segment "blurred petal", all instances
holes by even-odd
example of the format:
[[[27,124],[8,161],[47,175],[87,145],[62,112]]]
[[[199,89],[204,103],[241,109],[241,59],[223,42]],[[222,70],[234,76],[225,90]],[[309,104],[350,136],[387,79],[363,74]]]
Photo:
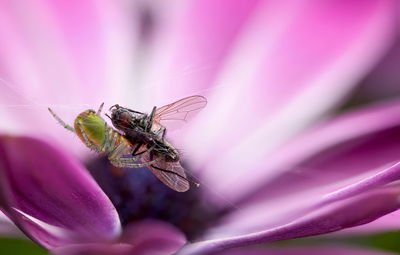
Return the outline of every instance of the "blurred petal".
[[[325,1],[316,3],[312,1],[299,1],[292,5],[282,1],[272,1],[264,3],[253,15],[246,25],[221,74],[215,83],[218,87],[208,97],[209,103],[199,116],[185,139],[188,154],[192,155],[193,167],[202,171],[202,179],[220,193],[232,199],[253,189],[270,174],[263,168],[274,149],[340,101],[346,93],[356,85],[358,80],[362,78],[379,59],[393,40],[395,13],[393,9],[394,1],[365,1],[353,0],[351,1]],[[249,169],[251,169],[251,177],[249,180]]]
[[[400,229],[400,212],[399,210],[392,213],[386,215],[368,224],[363,225],[341,231],[337,233],[333,233],[333,234],[343,236],[354,235],[358,235],[375,234],[385,232],[392,232],[399,231]]]
[[[397,85],[400,84],[400,73],[398,72],[398,68],[400,60],[400,36],[398,36],[396,42],[386,55],[378,64],[365,78],[360,85],[355,95],[360,102],[360,100],[370,102],[368,101],[384,100],[390,98],[399,97],[400,93],[400,86]],[[399,9],[399,15],[400,13],[400,7]]]
[[[397,101],[387,104],[374,106],[347,114],[310,130],[280,149],[275,156],[268,162],[271,172],[270,181],[266,182],[264,187],[250,196],[244,197],[243,203],[237,205],[239,209],[233,208],[233,213],[224,219],[224,223],[209,234],[209,238],[217,238],[263,230],[274,233],[275,229],[284,231],[289,222],[298,222],[298,218],[310,217],[310,213],[316,215],[315,210],[322,210],[339,204],[343,208],[338,211],[334,210],[335,214],[332,218],[338,216],[340,212],[350,214],[338,219],[336,229],[324,231],[334,231],[349,227],[349,220],[354,225],[363,224],[396,210],[399,199],[396,188],[381,188],[400,180],[400,163],[389,163],[396,162],[400,159],[399,145],[400,141],[399,131],[400,125],[400,105]],[[323,224],[314,230],[323,231],[326,226],[319,221],[318,216],[315,224]],[[358,202],[357,198],[371,196],[362,202]],[[384,229],[384,225],[380,225],[381,232],[389,229]],[[347,202],[356,200],[354,206]],[[370,191],[377,188],[382,191]],[[369,204],[362,207],[363,203]],[[379,193],[379,198],[375,197]]]
[[[82,244],[68,245],[53,249],[52,249],[51,253],[55,255],[116,255],[114,254],[123,255],[127,255],[131,254],[132,246],[128,244],[119,244],[97,243],[92,243],[88,244]]]
[[[124,234],[118,242],[114,244],[106,244],[102,243],[92,244],[86,244],[72,245],[54,249],[52,253],[59,255],[63,254],[74,255],[86,254],[101,255],[110,255],[114,254],[125,255],[135,254],[146,255],[151,255],[172,254],[174,253],[185,244],[186,240],[184,235],[179,230],[168,224],[160,221],[149,220],[145,220],[127,226],[124,230]]]
[[[171,225],[167,223],[161,221],[149,220],[144,220],[146,221],[136,222],[124,229],[124,233],[121,239],[122,242],[132,244],[134,247],[131,254],[144,254],[148,255],[163,254],[173,254],[179,249],[186,243],[186,239],[183,233]]]
[[[370,222],[386,214],[394,211],[400,208],[400,186],[390,186],[377,189],[343,200],[320,206],[310,213],[287,224],[282,225],[262,231],[249,234],[209,240],[188,245],[181,250],[182,254],[206,254],[230,248],[239,247],[282,240],[321,234],[332,232]]]
[[[264,185],[251,194],[244,194],[242,200],[236,204],[242,210],[234,210],[224,221],[222,228],[228,228],[241,233],[246,232],[251,232],[283,224],[308,210],[310,205],[320,205],[320,203],[329,203],[356,195],[372,189],[392,183],[400,179],[400,175],[398,162],[400,158],[400,117],[400,102],[388,103],[390,104],[379,105],[350,113],[311,129],[278,150],[266,164],[264,170],[269,173],[269,178],[264,180]],[[383,224],[380,230],[385,230]],[[265,211],[269,213],[259,213]]]
[[[174,99],[194,94],[203,94],[208,88],[213,86],[213,82],[235,43],[235,39],[239,36],[243,27],[261,1],[236,0],[232,1],[226,0],[216,2],[211,0],[193,0],[179,3],[168,2],[164,8],[170,8],[170,15],[157,22],[161,27],[155,39],[150,58],[150,62],[143,81],[147,90],[146,94],[153,95],[155,103],[169,104]],[[172,13],[170,4],[175,5]],[[153,89],[156,84],[157,89]]]
[[[242,181],[253,183],[251,194],[243,192],[236,195],[239,204],[242,201],[246,203],[258,200],[267,201],[276,197],[292,194],[309,188],[326,187],[331,190],[364,178],[368,176],[373,176],[383,165],[400,160],[400,138],[399,134],[400,124],[400,109],[400,102],[396,101],[383,104],[378,104],[348,113],[312,128],[275,150],[264,164],[255,170],[264,172],[264,178],[260,180],[256,178],[251,171]],[[260,183],[260,187],[256,188],[255,183]],[[236,192],[236,188],[232,192]]]
[[[338,187],[336,190],[331,191],[328,185],[328,190],[323,188],[317,188],[296,192],[289,196],[279,196],[275,198],[245,206],[238,210],[234,210],[232,214],[225,217],[220,226],[214,228],[209,234],[209,238],[214,238],[223,236],[227,236],[250,233],[264,230],[287,224],[289,222],[293,221],[302,216],[324,206],[357,196],[369,191],[377,187],[387,185],[400,179],[400,162],[394,165],[385,169],[379,169],[376,174],[361,180],[355,180],[353,183]],[[379,210],[380,205],[376,204]]]
[[[23,234],[15,225],[5,214],[0,211],[0,236],[19,236],[17,237],[23,236]]]
[[[373,176],[380,167],[400,160],[400,138],[399,133],[400,123],[400,101],[394,101],[374,105],[347,113],[310,129],[278,149],[271,156],[263,168],[267,173],[263,187],[257,190],[250,196],[266,200],[270,197],[285,195],[302,190],[308,187],[318,187],[340,182],[341,187],[358,179],[362,179],[368,176]],[[249,202],[249,197],[242,194]],[[331,185],[330,190],[335,189]]]
[[[82,242],[112,240],[120,234],[120,224],[117,212],[109,200],[92,178],[79,163],[50,145],[39,140],[27,137],[0,136],[0,171],[1,179],[0,201],[7,215],[30,237],[46,248],[50,248],[68,244]]]
[[[36,0],[27,2],[18,0],[16,1],[0,1],[0,97],[2,102],[0,108],[0,127],[3,132],[23,133],[28,134],[37,133],[45,137],[67,143],[74,142],[66,132],[55,125],[54,121],[47,111],[46,107],[51,107],[70,124],[77,114],[89,108],[96,108],[104,101],[109,104],[117,102],[125,93],[131,76],[134,41],[135,22],[130,16],[130,9],[123,5],[121,1],[64,1]],[[26,122],[32,123],[27,127]]]
[[[247,248],[243,249],[231,250],[224,252],[216,253],[219,255],[274,255],[350,255],[387,255],[395,253],[381,251],[371,250],[353,247],[343,247],[336,245],[332,245],[328,246],[306,247],[301,246],[297,247],[279,247],[259,248],[255,248],[251,249]]]

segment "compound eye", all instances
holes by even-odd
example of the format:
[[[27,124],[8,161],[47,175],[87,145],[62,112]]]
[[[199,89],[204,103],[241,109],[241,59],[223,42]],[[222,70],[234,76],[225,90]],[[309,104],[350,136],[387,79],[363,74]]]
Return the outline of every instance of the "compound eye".
[[[92,114],[96,113],[94,110],[91,109],[87,111],[90,113],[94,113]]]

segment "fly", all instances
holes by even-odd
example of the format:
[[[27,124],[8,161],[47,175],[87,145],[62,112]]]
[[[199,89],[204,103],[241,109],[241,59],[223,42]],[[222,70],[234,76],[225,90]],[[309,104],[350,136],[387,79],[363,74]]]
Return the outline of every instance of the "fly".
[[[131,143],[136,145],[132,155],[137,155],[140,150],[147,152],[142,158],[145,162],[153,162],[145,167],[150,169],[156,177],[169,187],[177,191],[185,191],[190,187],[185,172],[180,163],[180,156],[178,151],[165,139],[166,131],[167,130],[165,125],[169,125],[174,122],[185,123],[189,117],[206,106],[207,100],[201,96],[191,96],[159,108],[153,107],[152,113],[148,114],[136,111],[117,105],[111,106],[111,120],[115,128],[123,132],[125,136]]]

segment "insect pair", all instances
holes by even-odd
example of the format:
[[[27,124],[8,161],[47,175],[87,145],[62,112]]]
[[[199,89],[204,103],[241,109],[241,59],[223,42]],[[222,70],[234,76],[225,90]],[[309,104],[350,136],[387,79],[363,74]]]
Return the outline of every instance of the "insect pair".
[[[108,153],[108,157],[111,163],[117,167],[134,168],[146,167],[160,180],[166,185],[172,189],[179,192],[184,192],[188,190],[190,186],[190,182],[187,178],[185,172],[180,163],[180,157],[179,153],[165,138],[167,123],[186,122],[189,116],[205,107],[207,103],[206,99],[201,96],[190,96],[159,108],[154,107],[150,114],[135,111],[118,105],[113,105],[110,109],[111,113],[111,117],[106,114],[111,120],[115,129],[107,125],[107,123],[100,115],[103,107],[102,103],[97,112],[90,109],[79,114],[76,118],[73,127],[67,124],[49,108],[50,112],[59,123],[68,130],[77,134],[80,139],[91,149],[99,153]]]

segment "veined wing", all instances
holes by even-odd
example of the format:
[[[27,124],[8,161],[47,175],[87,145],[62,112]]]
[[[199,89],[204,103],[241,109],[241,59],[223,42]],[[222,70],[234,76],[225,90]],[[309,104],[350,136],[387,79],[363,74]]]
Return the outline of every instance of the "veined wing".
[[[186,177],[185,171],[182,167],[179,162],[166,162],[165,160],[161,160],[148,167],[155,176],[167,186],[172,189],[178,192],[185,192],[190,188],[190,184]]]
[[[158,125],[167,126],[171,126],[176,127],[186,122],[193,116],[207,105],[207,101],[205,97],[197,95],[193,96],[187,97],[170,104],[164,106],[157,109],[155,113],[154,120]]]

